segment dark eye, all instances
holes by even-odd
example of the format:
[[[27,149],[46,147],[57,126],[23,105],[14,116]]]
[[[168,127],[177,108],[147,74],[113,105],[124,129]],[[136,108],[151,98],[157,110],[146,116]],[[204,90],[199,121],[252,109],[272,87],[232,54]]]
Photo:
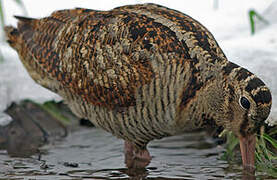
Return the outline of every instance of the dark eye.
[[[245,97],[241,97],[240,100],[240,105],[245,109],[249,109],[250,108],[250,104],[249,100]]]

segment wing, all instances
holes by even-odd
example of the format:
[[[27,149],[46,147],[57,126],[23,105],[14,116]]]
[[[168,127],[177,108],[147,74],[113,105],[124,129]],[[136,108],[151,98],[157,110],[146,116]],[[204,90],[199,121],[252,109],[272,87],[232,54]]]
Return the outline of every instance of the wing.
[[[19,21],[17,29],[6,29],[11,45],[17,49],[25,66],[27,66],[28,71],[35,71],[33,78],[41,79],[38,82],[47,87],[53,89],[50,82],[53,79],[58,81],[60,86],[69,90],[73,95],[82,97],[84,100],[95,105],[105,106],[111,108],[126,107],[135,105],[135,92],[137,88],[149,83],[154,78],[155,74],[151,62],[151,43],[155,38],[162,40],[165,33],[160,28],[153,25],[149,25],[149,21],[145,16],[138,17],[134,14],[123,13],[119,11],[97,11],[85,9],[76,9],[74,10],[64,10],[55,12],[49,17],[41,19],[33,19],[18,17]],[[160,41],[160,45],[173,47],[173,39],[167,41]],[[17,36],[18,43],[12,40],[13,36]],[[175,50],[181,52],[177,45]]]

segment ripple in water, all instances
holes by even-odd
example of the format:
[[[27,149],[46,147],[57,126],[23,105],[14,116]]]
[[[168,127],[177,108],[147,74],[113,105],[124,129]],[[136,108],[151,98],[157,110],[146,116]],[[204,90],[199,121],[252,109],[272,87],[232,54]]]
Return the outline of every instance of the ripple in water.
[[[237,165],[230,165],[226,162],[219,159],[225,149],[215,144],[209,139],[207,139],[205,133],[188,133],[183,135],[166,138],[158,141],[154,141],[149,144],[148,148],[153,158],[151,163],[146,170],[139,171],[129,170],[125,168],[123,156],[123,141],[116,138],[100,129],[92,128],[76,132],[70,135],[62,141],[58,141],[53,144],[45,145],[41,150],[42,154],[39,161],[38,155],[27,158],[12,158],[7,155],[6,151],[0,151],[0,180],[9,179],[62,179],[64,180],[71,179],[163,179],[232,179],[236,178],[239,179],[243,178],[242,169]]]

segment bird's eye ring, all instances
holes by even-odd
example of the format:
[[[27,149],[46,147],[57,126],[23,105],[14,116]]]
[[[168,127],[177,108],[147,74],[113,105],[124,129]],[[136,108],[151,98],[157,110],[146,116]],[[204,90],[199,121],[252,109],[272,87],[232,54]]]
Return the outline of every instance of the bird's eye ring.
[[[248,99],[246,97],[242,96],[239,100],[239,103],[241,107],[247,110],[250,108],[250,103]]]

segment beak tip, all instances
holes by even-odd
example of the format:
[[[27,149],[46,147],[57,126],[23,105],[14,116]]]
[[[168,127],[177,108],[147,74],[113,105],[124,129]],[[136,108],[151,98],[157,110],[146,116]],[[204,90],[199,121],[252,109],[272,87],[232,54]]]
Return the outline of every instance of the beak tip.
[[[250,172],[255,172],[256,168],[254,165],[243,165],[243,170]]]
[[[254,171],[255,171],[255,152],[256,136],[254,135],[247,135],[249,136],[241,137],[240,138],[240,147],[241,153],[243,164],[245,170]]]

